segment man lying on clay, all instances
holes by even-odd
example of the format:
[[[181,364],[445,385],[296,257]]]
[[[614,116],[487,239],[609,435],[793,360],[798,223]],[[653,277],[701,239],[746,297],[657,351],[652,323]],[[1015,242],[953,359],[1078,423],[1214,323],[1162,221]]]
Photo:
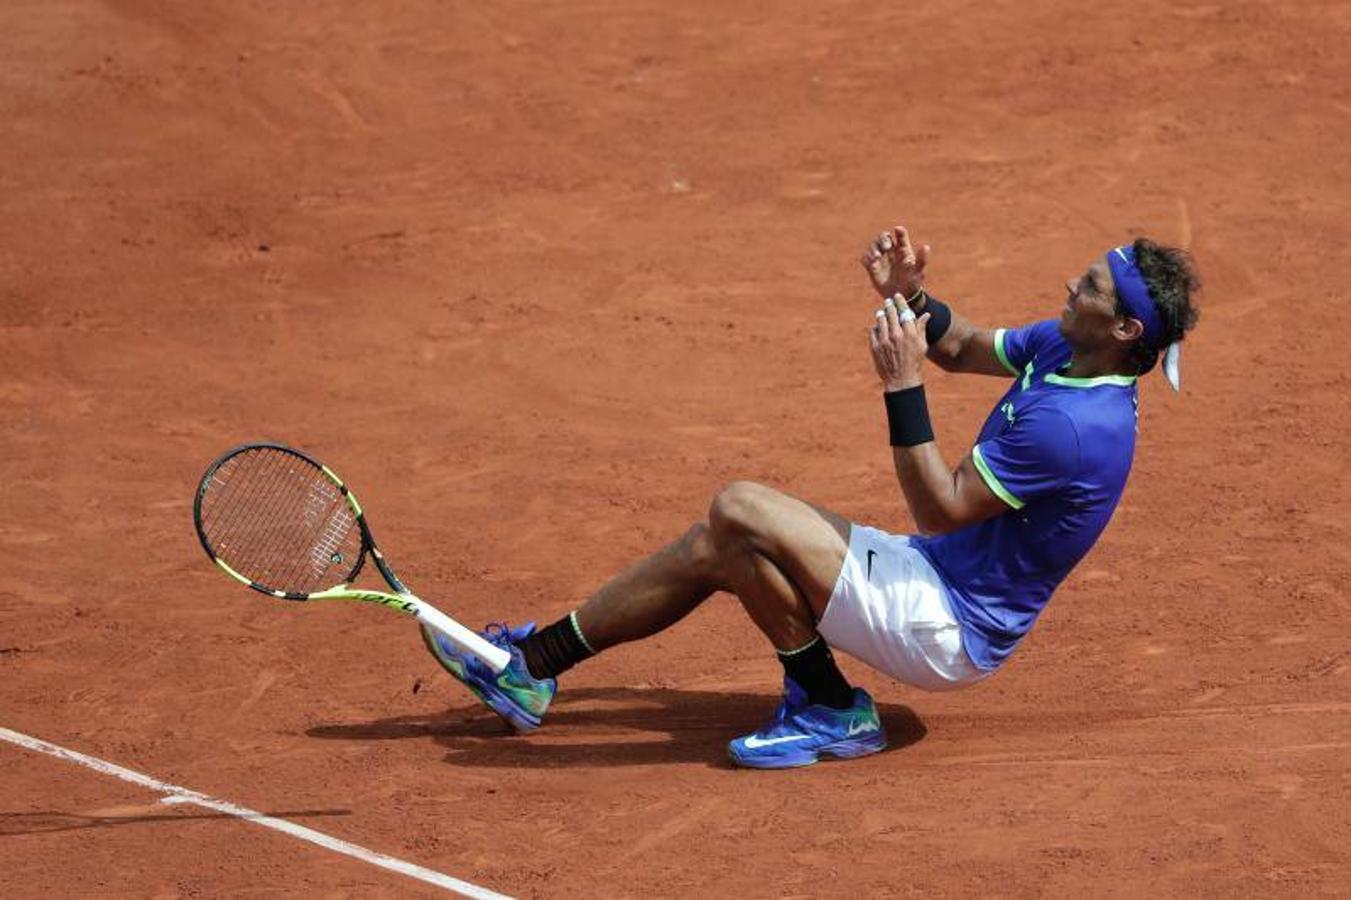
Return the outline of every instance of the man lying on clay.
[[[1139,376],[1152,370],[1162,355],[1168,381],[1178,389],[1178,344],[1198,318],[1190,297],[1200,284],[1187,254],[1142,238],[1108,251],[1065,285],[1067,295],[1059,317],[1012,329],[980,330],[923,289],[929,247],[914,248],[903,226],[880,234],[861,260],[883,302],[868,335],[873,362],[881,381],[896,475],[919,534],[891,535],[756,483],[734,482],[715,497],[707,515],[673,543],[617,575],[578,608],[542,630],[491,625],[483,636],[512,653],[511,663],[500,675],[425,628],[423,637],[438,662],[520,732],[537,729],[557,689],[557,677],[582,661],[621,643],[644,639],[671,627],[718,590],[734,594],[776,650],[785,672],[783,702],[759,731],[731,741],[728,751],[735,764],[759,768],[807,766],[825,755],[842,758],[869,755],[886,747],[885,731],[869,693],[850,685],[836,664],[830,648],[842,650],[906,685],[929,691],[954,690],[988,678],[1009,657],[1058,586],[1101,536],[1125,487],[1135,448]],[[1013,378],[968,453],[949,471],[934,440],[923,385],[925,356],[947,371]]]

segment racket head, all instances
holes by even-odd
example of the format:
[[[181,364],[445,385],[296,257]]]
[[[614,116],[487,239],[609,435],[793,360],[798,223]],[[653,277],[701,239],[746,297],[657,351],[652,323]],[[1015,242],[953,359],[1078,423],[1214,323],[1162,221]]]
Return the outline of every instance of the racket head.
[[[354,496],[332,470],[298,450],[278,443],[252,442],[230,449],[208,467],[198,486],[194,504],[194,522],[199,539],[209,558],[234,578],[263,593],[292,600],[306,600],[316,593],[354,581],[372,544],[362,511]]]

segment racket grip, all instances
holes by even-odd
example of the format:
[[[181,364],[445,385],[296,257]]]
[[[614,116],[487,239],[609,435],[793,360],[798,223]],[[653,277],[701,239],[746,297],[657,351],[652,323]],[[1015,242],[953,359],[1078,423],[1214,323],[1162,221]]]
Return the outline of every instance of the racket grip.
[[[443,613],[423,601],[419,601],[415,615],[418,620],[440,633],[453,642],[462,650],[472,654],[498,674],[506,668],[511,658],[508,651],[492,644]]]

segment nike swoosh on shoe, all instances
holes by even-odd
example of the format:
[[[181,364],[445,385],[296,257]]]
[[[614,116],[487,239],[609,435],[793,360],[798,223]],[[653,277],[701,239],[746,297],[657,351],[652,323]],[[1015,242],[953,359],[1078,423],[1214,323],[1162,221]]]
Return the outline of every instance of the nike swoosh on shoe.
[[[804,734],[802,735],[790,735],[774,738],[766,738],[762,739],[752,735],[744,739],[744,743],[747,748],[755,749],[793,741],[808,740],[813,736]]]

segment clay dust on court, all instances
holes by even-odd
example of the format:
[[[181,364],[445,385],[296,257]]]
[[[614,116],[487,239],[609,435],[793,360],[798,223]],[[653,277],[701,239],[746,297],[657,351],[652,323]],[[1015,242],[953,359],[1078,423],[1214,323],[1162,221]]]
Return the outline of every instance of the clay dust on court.
[[[10,2],[0,12],[0,725],[503,892],[520,896],[1318,895],[1346,890],[1351,842],[1347,371],[1351,7],[1339,2],[1141,3],[1094,12],[1067,0],[1005,4],[528,3]],[[930,287],[978,323],[1007,326],[1058,313],[1065,280],[1107,247],[1140,233],[1191,247],[1207,280],[1200,325],[1185,348],[1181,397],[1146,379],[1134,475],[1112,525],[999,676],[963,694],[926,696],[844,663],[878,699],[894,749],[866,760],[777,775],[729,769],[724,742],[759,725],[777,701],[779,666],[738,605],[722,596],[649,644],[619,648],[569,674],[544,730],[512,738],[425,654],[411,621],[377,608],[286,606],[232,585],[205,561],[191,528],[191,493],[205,464],[232,443],[266,437],[308,448],[354,485],[383,547],[413,588],[468,623],[560,616],[629,560],[678,535],[728,480],[754,478],[883,528],[907,530],[865,338],[872,297],[855,257],[877,230],[899,219],[935,248]],[[173,803],[85,768],[0,744],[0,895],[13,896],[431,895],[433,888],[225,815]],[[955,463],[1001,390],[1000,381],[932,373],[928,387],[941,449]]]

